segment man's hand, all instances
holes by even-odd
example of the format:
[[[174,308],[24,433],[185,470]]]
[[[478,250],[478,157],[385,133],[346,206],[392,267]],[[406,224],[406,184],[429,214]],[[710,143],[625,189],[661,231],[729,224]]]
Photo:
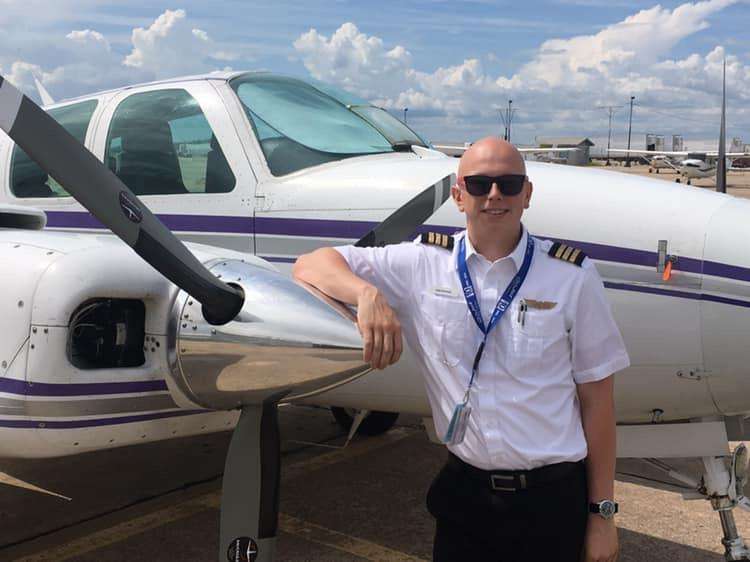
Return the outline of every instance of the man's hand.
[[[616,562],[618,554],[618,541],[617,530],[613,519],[606,520],[598,515],[592,514],[588,519],[585,540],[585,562]]]
[[[364,360],[370,363],[375,369],[383,369],[399,360],[402,352],[402,342],[401,325],[395,313],[386,300],[375,287],[367,287],[359,295],[357,304],[358,308],[358,316],[357,323],[364,342]]]

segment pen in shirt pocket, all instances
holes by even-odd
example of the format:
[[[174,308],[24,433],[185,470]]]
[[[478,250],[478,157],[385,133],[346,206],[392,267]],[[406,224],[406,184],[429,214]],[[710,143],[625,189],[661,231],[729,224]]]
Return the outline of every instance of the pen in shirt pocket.
[[[525,318],[527,307],[527,303],[526,305],[525,299],[521,299],[519,305],[517,321],[521,326],[525,326]]]

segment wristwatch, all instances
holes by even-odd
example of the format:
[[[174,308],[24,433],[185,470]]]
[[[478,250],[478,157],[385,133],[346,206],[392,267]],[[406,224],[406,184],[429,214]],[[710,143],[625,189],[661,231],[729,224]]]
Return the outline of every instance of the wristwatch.
[[[606,499],[596,503],[589,503],[589,512],[600,515],[603,519],[611,519],[618,511],[618,504],[612,500]]]

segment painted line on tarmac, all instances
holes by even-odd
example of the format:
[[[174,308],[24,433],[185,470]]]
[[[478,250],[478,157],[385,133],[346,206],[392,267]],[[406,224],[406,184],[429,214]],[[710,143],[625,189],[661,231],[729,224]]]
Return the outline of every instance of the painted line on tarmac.
[[[209,509],[220,509],[221,490],[198,496],[175,505],[142,515],[63,544],[57,545],[52,549],[19,558],[14,562],[62,562],[118,543],[140,534],[197,514]],[[379,545],[314,525],[284,514],[280,514],[280,529],[285,532],[372,560],[381,560],[385,562],[413,561],[417,559]],[[283,472],[283,481],[354,458],[392,444],[416,433],[414,429],[399,427],[381,436],[356,441],[344,448],[290,464]],[[360,552],[375,552],[374,558],[369,558]]]
[[[399,551],[314,524],[285,514],[280,514],[279,520],[280,528],[283,532],[297,536],[307,541],[315,543],[373,561],[380,562],[428,562],[423,559],[415,557]]]
[[[61,545],[56,545],[46,551],[19,558],[14,562],[60,562],[107,547],[144,532],[186,518],[214,507],[218,504],[220,494],[216,493],[216,500],[209,494],[198,497],[168,508],[163,509],[132,519]]]

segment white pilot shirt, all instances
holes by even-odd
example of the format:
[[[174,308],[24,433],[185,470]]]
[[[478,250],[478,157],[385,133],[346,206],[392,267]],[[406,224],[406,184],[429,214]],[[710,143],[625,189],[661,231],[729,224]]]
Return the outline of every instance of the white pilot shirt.
[[[448,448],[467,463],[483,469],[524,470],[558,462],[582,460],[588,454],[575,385],[601,380],[630,365],[621,335],[615,323],[598,272],[588,257],[580,267],[547,254],[552,242],[535,238],[535,251],[526,280],[500,322],[490,332],[469,399],[472,410],[463,442]],[[336,247],[356,275],[377,286],[397,313],[406,339],[422,368],[437,435],[444,436],[454,408],[463,398],[470,379],[473,360],[482,337],[463,296],[457,270],[457,251],[465,231],[456,234],[453,252],[436,245],[412,243],[366,248],[350,246]],[[466,260],[486,326],[496,303],[523,262],[528,233],[524,227],[521,239],[511,254],[492,263],[476,252],[466,236]],[[529,305],[523,324],[519,321],[519,303],[537,301],[536,308]]]

